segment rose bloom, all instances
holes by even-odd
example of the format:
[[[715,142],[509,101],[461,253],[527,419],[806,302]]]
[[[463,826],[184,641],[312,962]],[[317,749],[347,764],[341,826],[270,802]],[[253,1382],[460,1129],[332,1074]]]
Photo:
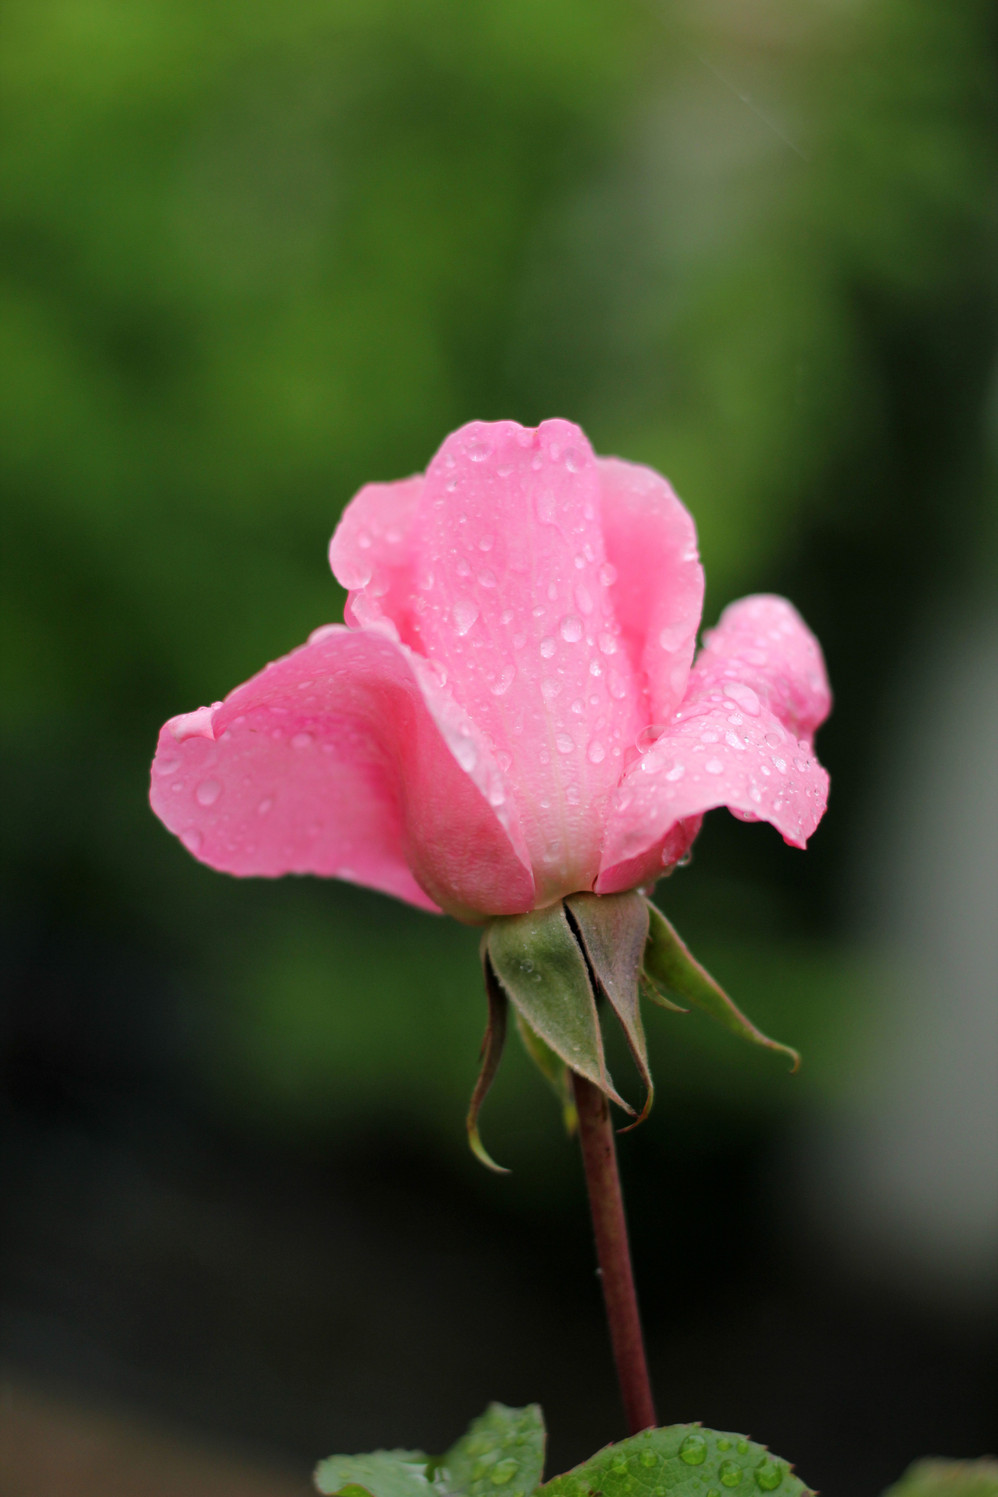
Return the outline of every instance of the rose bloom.
[[[469,424],[447,438],[424,475],[364,487],[348,506],[330,544],[330,566],[349,592],[344,625],[327,624],[220,702],[171,719],[162,729],[152,772],[152,807],[194,856],[217,869],[240,875],[311,873],[345,879],[472,922],[546,906],[575,891],[616,892],[652,883],[686,854],[708,809],[725,805],[742,820],[767,820],[794,846],[803,847],[825,810],[829,778],[812,754],[812,735],[829,711],[830,695],[819,645],[789,602],[774,596],[754,596],[730,605],[693,662],[704,588],[693,520],[665,480],[649,468],[594,454],[583,432],[565,420],[549,420],[533,431],[510,421]]]

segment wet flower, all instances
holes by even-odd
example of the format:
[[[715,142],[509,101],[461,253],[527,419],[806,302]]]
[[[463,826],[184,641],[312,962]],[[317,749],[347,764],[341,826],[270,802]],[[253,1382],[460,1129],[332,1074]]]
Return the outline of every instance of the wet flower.
[[[345,625],[328,625],[213,706],[173,718],[163,727],[153,767],[151,801],[160,818],[202,862],[237,875],[317,874],[350,880],[468,920],[530,911],[578,891],[612,893],[650,883],[684,857],[707,810],[724,805],[744,820],[767,820],[794,846],[803,846],[824,812],[829,780],[812,753],[812,736],[831,705],[820,647],[791,605],[776,596],[749,597],[729,607],[693,662],[704,587],[692,519],[664,479],[650,469],[594,454],[581,430],[554,419],[531,431],[511,421],[468,424],[447,439],[423,476],[364,487],[347,508],[330,546],[331,568],[349,592]]]

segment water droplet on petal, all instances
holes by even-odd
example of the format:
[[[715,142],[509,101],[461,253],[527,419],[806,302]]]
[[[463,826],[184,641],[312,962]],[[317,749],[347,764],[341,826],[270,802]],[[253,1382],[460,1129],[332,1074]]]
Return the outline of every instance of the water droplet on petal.
[[[556,736],[556,747],[560,753],[565,754],[572,752],[575,746],[574,741],[569,733],[559,732]]]
[[[617,581],[617,569],[610,562],[605,562],[600,566],[598,575],[600,583],[605,587],[610,587]]]
[[[180,767],[181,761],[179,756],[168,756],[168,757],[157,760],[155,764],[156,772],[165,776],[169,776],[175,773]]]
[[[541,656],[546,659],[550,659],[555,653],[557,647],[556,642],[553,638],[549,636],[541,640],[539,648]]]
[[[180,839],[182,843],[192,855],[197,855],[202,845],[203,840],[201,832],[196,829],[191,829],[181,834]]]
[[[481,587],[487,589],[491,589],[497,587],[497,579],[495,573],[490,569],[484,569],[478,575],[478,582]]]
[[[266,815],[272,809],[274,802],[272,797],[265,797],[258,803],[257,811],[259,815]]]
[[[494,696],[501,697],[508,691],[516,675],[516,667],[510,663],[502,668],[498,677],[490,686],[490,691]]]
[[[564,455],[564,462],[567,469],[570,473],[576,473],[580,472],[584,464],[584,458],[575,448],[568,448]]]
[[[585,585],[580,583],[576,587],[574,591],[575,604],[583,615],[589,615],[593,610],[594,605],[592,596],[588,589]]]
[[[572,615],[568,615],[561,620],[560,631],[563,640],[569,643],[578,642],[582,637],[584,628],[580,619]]]
[[[488,442],[480,440],[474,440],[466,446],[467,457],[473,462],[478,463],[484,462],[491,455],[492,447]]]
[[[217,779],[210,778],[205,780],[196,788],[196,799],[198,804],[204,807],[208,807],[215,803],[221,792],[222,786]]]
[[[675,763],[665,775],[665,779],[671,782],[675,782],[681,779],[685,773],[685,766],[681,763]]]
[[[679,1455],[681,1460],[688,1465],[694,1466],[703,1464],[707,1456],[708,1446],[707,1440],[701,1433],[693,1432],[686,1436],[679,1448]]]
[[[720,759],[714,758],[707,760],[704,766],[706,772],[714,775],[721,774],[724,769],[724,764]]]
[[[587,758],[591,764],[597,765],[605,759],[606,755],[606,750],[604,745],[598,740],[594,739],[590,743],[587,750]]]
[[[616,653],[618,647],[616,638],[610,632],[602,632],[598,638],[598,643],[600,651],[605,655],[610,656]]]
[[[360,548],[365,550],[370,548],[372,544],[371,537],[367,531],[361,530],[358,534],[357,539],[357,543]]]
[[[474,743],[470,737],[463,735],[457,735],[451,745],[455,757],[460,766],[466,773],[470,773],[474,768],[477,761],[477,751]]]
[[[760,702],[757,694],[749,685],[736,682],[726,684],[726,695],[733,701],[745,712],[752,716],[758,716],[760,709]]]
[[[549,490],[541,490],[537,495],[535,503],[538,518],[542,524],[554,524],[556,520],[556,505],[554,493]]]
[[[292,747],[302,749],[310,747],[314,742],[314,735],[306,730],[293,736],[291,740]]]
[[[476,622],[479,616],[479,608],[473,600],[461,598],[453,604],[452,615],[455,629],[460,636],[466,635]]]

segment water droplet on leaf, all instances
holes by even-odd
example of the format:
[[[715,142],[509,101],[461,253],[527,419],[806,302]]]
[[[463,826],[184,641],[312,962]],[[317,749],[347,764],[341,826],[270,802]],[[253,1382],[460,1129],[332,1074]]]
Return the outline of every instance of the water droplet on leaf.
[[[742,1481],[742,1468],[735,1462],[731,1460],[724,1460],[718,1468],[718,1477],[724,1487],[731,1488],[736,1486]]]
[[[701,1434],[694,1432],[686,1436],[679,1448],[679,1457],[688,1465],[693,1466],[703,1464],[707,1456],[708,1446],[707,1439]]]

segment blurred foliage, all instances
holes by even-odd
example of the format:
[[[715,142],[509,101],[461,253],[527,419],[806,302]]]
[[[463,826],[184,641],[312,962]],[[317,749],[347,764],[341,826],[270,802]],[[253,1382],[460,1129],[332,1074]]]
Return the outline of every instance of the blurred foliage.
[[[995,20],[984,0],[948,6],[925,0],[299,0],[8,0],[0,16],[0,480],[5,520],[1,701],[7,793],[5,878],[14,950],[46,952],[83,930],[95,951],[134,948],[140,970],[165,977],[217,1096],[267,1126],[349,1127],[396,1108],[457,1146],[483,1016],[472,934],[356,891],[301,884],[239,886],[193,864],[147,813],[145,772],[160,721],[218,696],[341,610],[323,551],[341,508],[361,482],[421,469],[448,429],[471,417],[578,418],[599,450],[650,462],[672,476],[700,524],[712,616],[739,590],[788,587],[827,645],[841,713],[825,741],[845,792],[809,858],[829,888],[846,870],[867,711],[916,606],[930,591],[974,581],[995,542],[989,394],[995,343]],[[681,929],[755,1018],[806,1051],[798,1098],[847,1070],[849,1022],[871,977],[834,943],[834,904],[792,905],[798,856],[738,829],[746,853],[715,832],[678,897]],[[656,1014],[651,1025],[661,1096],[773,1107],[772,1069],[697,1019]],[[513,1060],[486,1125],[525,1129],[527,1071]]]

